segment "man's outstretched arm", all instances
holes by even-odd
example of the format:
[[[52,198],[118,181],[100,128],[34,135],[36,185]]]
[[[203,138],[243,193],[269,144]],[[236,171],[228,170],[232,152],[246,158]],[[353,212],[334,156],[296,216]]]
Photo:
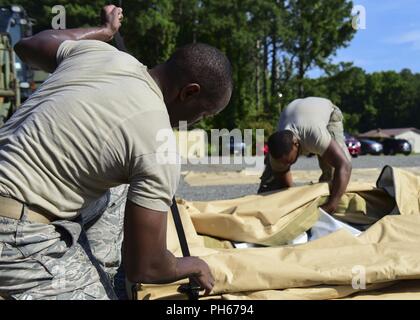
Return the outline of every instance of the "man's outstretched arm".
[[[57,67],[56,57],[58,49],[62,42],[69,40],[98,40],[106,42],[110,42],[121,26],[121,21],[123,17],[122,13],[122,9],[112,5],[108,5],[103,8],[101,13],[102,21],[102,26],[91,28],[83,28],[63,30],[47,30],[39,33],[31,37],[25,38],[18,42],[15,46],[15,51],[20,58],[26,63],[33,66],[50,73],[54,72]]]
[[[336,210],[341,197],[345,192],[349,182],[351,174],[352,169],[351,164],[347,159],[344,154],[340,146],[333,139],[328,148],[322,157],[327,163],[334,167],[334,176],[331,184],[330,191],[330,196],[328,202],[321,207],[328,213],[333,214]]]
[[[172,253],[167,250],[166,242],[167,218],[167,213],[155,211],[138,206],[128,200],[125,212],[124,229],[123,262],[127,278],[132,282],[153,284],[168,283],[189,277],[194,277],[207,294],[211,291],[214,285],[214,279],[207,264],[202,260],[196,257],[176,258]]]
[[[273,173],[275,177],[277,182],[281,189],[285,188],[289,188],[293,187],[293,179],[292,174],[289,167],[289,169],[285,172],[281,173]]]

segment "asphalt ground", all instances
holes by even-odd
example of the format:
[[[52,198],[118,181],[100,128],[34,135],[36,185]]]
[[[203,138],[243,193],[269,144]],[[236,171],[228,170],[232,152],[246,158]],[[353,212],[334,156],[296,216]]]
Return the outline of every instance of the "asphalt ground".
[[[177,196],[187,200],[207,201],[212,200],[230,199],[252,194],[256,194],[258,189],[258,184],[225,185],[211,186],[201,186],[191,187],[181,178],[180,184],[178,189]],[[352,164],[353,168],[367,169],[368,168],[382,168],[387,165],[395,167],[419,167],[420,173],[420,155],[412,155],[408,156],[400,155],[394,156],[363,156],[353,159]],[[191,171],[198,172],[211,172],[240,171],[247,168],[245,165],[225,165],[227,164],[207,165],[204,164],[196,165],[187,164],[182,166],[182,171],[187,172]],[[319,169],[318,162],[316,157],[307,158],[302,156],[292,168],[292,170],[315,170]]]

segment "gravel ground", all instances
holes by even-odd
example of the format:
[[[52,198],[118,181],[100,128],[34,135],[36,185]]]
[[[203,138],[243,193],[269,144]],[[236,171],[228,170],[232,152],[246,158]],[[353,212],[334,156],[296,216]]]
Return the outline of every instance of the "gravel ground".
[[[180,183],[177,194],[177,196],[187,200],[206,201],[238,198],[243,196],[257,193],[259,185],[257,184],[236,185],[206,186],[191,187],[186,183],[182,180]]]
[[[256,193],[258,188],[258,184],[242,185],[213,186],[197,187],[191,187],[181,179],[177,194],[177,196],[188,200],[193,200],[206,201],[213,200],[230,199]],[[396,167],[420,167],[420,155],[412,155],[410,156],[399,155],[395,156],[362,156],[353,160],[353,168],[381,168],[386,165],[390,165]],[[238,171],[244,169],[245,165],[182,165],[182,171],[212,172],[229,171]],[[294,170],[314,170],[319,169],[316,157],[308,158],[303,156],[293,167]]]
[[[387,165],[398,167],[420,167],[420,154],[406,156],[402,155],[390,156],[361,156],[357,158],[353,158],[352,162],[353,168],[381,168]],[[212,172],[229,171],[238,171],[247,167],[244,165],[221,165],[223,164],[215,165],[192,165],[182,165],[182,171]],[[318,169],[318,162],[316,157],[301,157],[292,168],[295,170],[314,170]]]

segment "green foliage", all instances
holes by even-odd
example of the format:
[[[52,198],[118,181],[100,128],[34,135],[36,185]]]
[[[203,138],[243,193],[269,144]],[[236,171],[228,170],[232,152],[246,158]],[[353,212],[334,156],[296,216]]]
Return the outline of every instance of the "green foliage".
[[[217,47],[226,53],[233,65],[234,93],[228,108],[216,117],[204,120],[196,126],[207,130],[214,128],[264,128],[268,135],[275,130],[280,111],[293,99],[308,96],[321,96],[329,98],[344,111],[346,129],[352,133],[378,127],[417,126],[420,122],[420,75],[404,70],[400,72],[382,72],[369,74],[349,63],[332,64],[331,59],[339,48],[347,46],[355,33],[351,25],[351,15],[352,1],[344,0],[135,0],[125,0],[123,4],[125,18],[121,32],[131,54],[150,67],[165,61],[176,48],[191,42],[205,42]],[[0,0],[0,4],[21,4],[37,22],[34,28],[35,32],[50,28],[53,15],[51,11],[52,6],[60,4],[65,6],[67,14],[67,28],[99,25],[98,15],[102,6],[110,2],[102,0],[45,0],[41,1],[25,0],[6,1]],[[308,79],[305,74],[315,66],[325,71],[326,75],[318,79]]]
[[[420,118],[418,113],[420,104],[420,74],[412,74],[407,68],[399,73],[392,71],[378,72],[371,74],[366,74],[362,69],[348,65],[341,65],[329,76],[316,79],[304,79],[305,96],[324,96],[330,98],[335,104],[341,108],[345,115],[345,122],[346,130],[350,132],[363,132],[375,128],[418,127],[420,123]]]
[[[148,1],[135,1],[127,2],[127,6],[124,11],[126,18],[122,32],[130,52],[145,64],[151,66],[161,63],[167,60],[176,47],[176,38],[179,32],[179,28],[171,17],[174,13],[174,2],[170,0],[152,0]]]
[[[290,63],[296,71],[296,75],[298,82],[298,94],[303,95],[303,80],[307,71],[314,67],[326,68],[329,64],[329,58],[334,55],[338,48],[346,46],[353,37],[355,32],[352,28],[351,23],[351,16],[352,2],[337,0],[288,0],[285,9],[285,22],[288,30],[284,39],[282,47],[289,58]]]
[[[51,23],[55,14],[52,13],[52,7],[59,5],[63,5],[66,9],[66,20],[68,28],[97,25],[99,24],[99,10],[109,1],[101,0],[92,0],[88,2],[84,0],[74,0],[70,1],[66,0],[44,0],[40,1],[26,0],[0,0],[0,5],[8,5],[12,4],[21,5],[28,12],[29,16],[36,19],[36,24],[33,31],[37,32],[51,28]]]

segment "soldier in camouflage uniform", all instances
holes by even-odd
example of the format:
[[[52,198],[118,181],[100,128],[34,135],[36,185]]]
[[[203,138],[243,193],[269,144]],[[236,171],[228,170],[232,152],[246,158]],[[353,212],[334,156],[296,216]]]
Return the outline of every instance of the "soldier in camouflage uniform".
[[[259,193],[263,193],[290,187],[293,185],[291,166],[297,161],[299,156],[313,154],[317,155],[320,168],[323,172],[318,181],[330,183],[331,197],[322,207],[329,213],[333,213],[337,208],[339,200],[345,191],[349,181],[351,172],[351,157],[345,142],[343,126],[343,115],[339,108],[328,99],[315,97],[310,97],[302,99],[297,99],[290,103],[282,112],[276,132],[270,136],[268,141],[269,153],[265,160],[266,167],[261,178]]]
[[[197,257],[176,258],[167,248],[166,239],[167,217],[180,177],[180,162],[177,156],[175,137],[172,128],[182,121],[193,123],[204,116],[214,115],[226,107],[232,94],[232,72],[230,62],[222,52],[208,45],[196,43],[179,48],[165,63],[149,69],[134,57],[107,44],[119,30],[123,16],[121,8],[110,5],[103,8],[101,27],[58,30],[47,30],[18,42],[14,49],[22,60],[51,74],[38,90],[24,103],[0,130],[0,296],[13,299],[115,299],[118,292],[122,260],[126,277],[131,283],[169,283],[193,276],[208,294],[214,285],[214,279],[207,264]],[[124,233],[124,250],[120,249]]]

